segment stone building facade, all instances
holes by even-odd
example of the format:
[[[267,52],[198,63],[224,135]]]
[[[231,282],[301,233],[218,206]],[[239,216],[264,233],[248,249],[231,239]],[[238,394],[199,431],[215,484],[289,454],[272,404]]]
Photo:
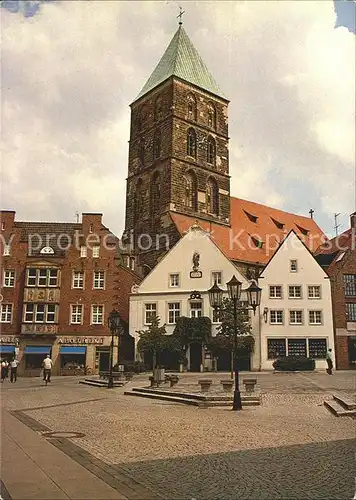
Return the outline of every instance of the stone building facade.
[[[38,374],[45,354],[50,354],[54,363],[54,374],[65,374],[75,367],[92,372],[108,367],[111,337],[107,322],[108,315],[113,308],[120,312],[125,340],[120,357],[129,355],[133,357],[132,345],[130,354],[128,331],[128,298],[132,285],[141,281],[130,268],[120,264],[117,249],[118,240],[102,222],[102,214],[83,213],[81,223],[48,223],[15,221],[15,211],[1,211],[1,305],[0,318],[1,334],[0,357],[11,357],[16,353],[20,362],[18,373],[28,375]],[[117,349],[114,350],[114,362],[117,358]]]

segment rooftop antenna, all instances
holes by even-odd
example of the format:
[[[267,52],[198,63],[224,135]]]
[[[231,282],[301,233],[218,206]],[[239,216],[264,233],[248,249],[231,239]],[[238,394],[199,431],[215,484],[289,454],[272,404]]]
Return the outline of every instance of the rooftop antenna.
[[[77,212],[75,213],[76,219],[76,223],[79,223],[79,212]]]
[[[340,224],[338,224],[338,218],[340,215],[340,213],[334,213],[334,217],[335,225],[334,224],[335,235],[337,238],[338,234],[338,230],[340,226]]]
[[[315,211],[312,209],[309,210],[310,218],[313,219],[313,215]]]
[[[182,24],[182,17],[185,12],[186,11],[183,11],[181,6],[179,6],[180,12],[178,16],[176,17],[180,19],[179,22],[180,27]]]

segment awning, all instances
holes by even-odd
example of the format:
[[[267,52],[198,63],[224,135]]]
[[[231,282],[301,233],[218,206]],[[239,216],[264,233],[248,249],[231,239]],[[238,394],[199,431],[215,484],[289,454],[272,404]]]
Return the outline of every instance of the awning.
[[[51,345],[47,346],[37,346],[27,345],[24,352],[26,354],[50,354],[51,349],[52,347]]]
[[[60,349],[60,354],[86,354],[86,346],[61,346]]]
[[[15,346],[13,345],[0,345],[0,354],[3,353],[14,353],[15,351]]]

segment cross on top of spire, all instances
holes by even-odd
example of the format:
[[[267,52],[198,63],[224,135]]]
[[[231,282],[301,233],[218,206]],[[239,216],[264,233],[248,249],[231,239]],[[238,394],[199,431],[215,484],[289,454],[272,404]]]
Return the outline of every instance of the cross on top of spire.
[[[179,25],[182,25],[182,17],[185,12],[186,11],[183,11],[181,6],[179,7],[180,11],[179,15],[176,17],[180,19],[179,21]]]

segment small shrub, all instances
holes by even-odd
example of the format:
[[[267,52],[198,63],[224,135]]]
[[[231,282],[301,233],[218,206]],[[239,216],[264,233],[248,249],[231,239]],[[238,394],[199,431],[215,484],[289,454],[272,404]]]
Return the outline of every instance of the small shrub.
[[[282,357],[273,362],[273,368],[277,371],[313,371],[315,368],[315,359],[298,356],[285,356],[287,357]]]

